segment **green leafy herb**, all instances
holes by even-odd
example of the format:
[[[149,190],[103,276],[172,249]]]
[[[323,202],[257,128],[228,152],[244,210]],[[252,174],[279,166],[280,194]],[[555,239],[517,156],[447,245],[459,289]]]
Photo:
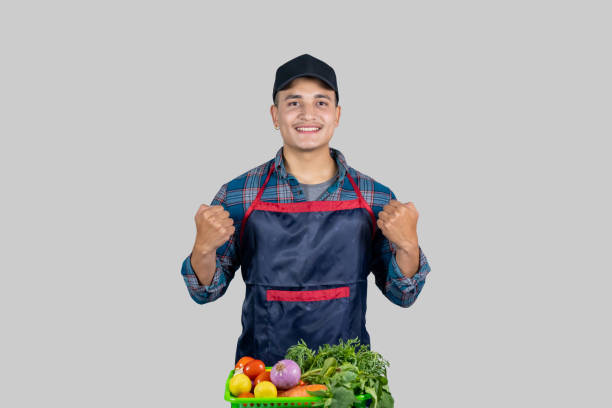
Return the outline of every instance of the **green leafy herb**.
[[[317,384],[325,384],[329,390],[310,392],[310,394],[322,398],[315,406],[327,408],[341,408],[350,407],[356,402],[355,395],[367,393],[371,395],[372,399],[371,408],[393,408],[393,399],[389,389],[387,375],[387,368],[390,364],[378,353],[370,350],[370,346],[360,344],[359,338],[355,338],[345,342],[341,340],[337,345],[326,344],[319,347],[317,351],[311,350],[303,340],[288,349],[285,358],[296,361],[302,371],[302,380],[308,383]]]

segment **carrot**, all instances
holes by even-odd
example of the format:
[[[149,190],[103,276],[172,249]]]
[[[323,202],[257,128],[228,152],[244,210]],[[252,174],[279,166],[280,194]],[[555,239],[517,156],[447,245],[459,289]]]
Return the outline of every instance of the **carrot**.
[[[306,391],[312,391],[327,390],[327,388],[325,385],[321,384],[312,384],[310,385],[306,385],[305,387]]]
[[[312,397],[307,391],[311,391],[326,390],[326,386],[321,384],[312,384],[310,385],[298,385],[291,388],[283,391],[279,391],[277,397]]]
[[[303,386],[297,385],[287,390],[281,391],[278,392],[278,397],[304,397],[309,396],[305,390],[305,386]]]

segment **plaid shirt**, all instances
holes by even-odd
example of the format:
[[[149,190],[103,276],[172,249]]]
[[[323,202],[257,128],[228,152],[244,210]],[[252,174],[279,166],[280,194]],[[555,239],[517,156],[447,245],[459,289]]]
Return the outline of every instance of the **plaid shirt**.
[[[201,285],[192,268],[190,254],[183,262],[181,272],[191,297],[196,303],[201,304],[213,301],[223,295],[240,265],[238,245],[241,224],[245,214],[266,178],[270,165],[276,166],[276,170],[271,177],[260,200],[275,203],[289,203],[307,201],[297,179],[285,171],[281,146],[275,158],[257,167],[246,172],[222,186],[212,201],[211,205],[222,205],[230,214],[236,228],[235,233],[216,252],[216,268],[211,285]],[[424,254],[420,247],[420,266],[418,272],[410,278],[403,275],[395,259],[396,248],[377,228],[373,243],[373,251],[370,269],[374,273],[376,285],[389,300],[400,306],[407,307],[413,304],[422,289],[430,267]],[[391,190],[368,176],[348,166],[342,153],[334,148],[330,148],[330,153],[338,165],[338,174],[336,180],[318,200],[322,201],[329,200],[352,200],[357,198],[352,186],[345,177],[346,171],[350,173],[376,216],[390,200],[397,199]]]

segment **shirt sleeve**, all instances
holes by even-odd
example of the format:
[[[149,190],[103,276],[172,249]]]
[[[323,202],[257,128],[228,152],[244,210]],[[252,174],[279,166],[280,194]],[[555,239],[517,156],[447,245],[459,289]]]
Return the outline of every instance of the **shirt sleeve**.
[[[239,236],[239,226],[234,218],[235,231],[228,241],[216,250],[216,267],[212,281],[209,285],[202,285],[194,271],[191,262],[191,254],[184,260],[181,268],[181,272],[191,298],[198,304],[203,304],[214,301],[223,295],[234,276],[236,271],[241,266],[236,243]],[[232,212],[227,208],[226,197],[227,183],[221,187],[221,188],[211,203],[211,206],[216,205],[221,205],[232,214]]]
[[[382,292],[391,302],[402,307],[409,307],[415,302],[425,283],[426,277],[431,270],[430,266],[426,257],[419,245],[419,270],[414,276],[410,277],[404,276],[396,260],[396,247],[384,236],[379,228],[377,228],[373,244],[371,270],[375,276],[375,280],[376,284]],[[395,199],[395,195],[391,191],[390,198]]]

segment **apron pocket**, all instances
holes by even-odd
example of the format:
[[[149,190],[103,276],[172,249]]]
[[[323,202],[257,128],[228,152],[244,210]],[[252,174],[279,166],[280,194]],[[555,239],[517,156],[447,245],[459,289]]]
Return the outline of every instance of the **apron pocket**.
[[[288,348],[303,339],[311,349],[316,349],[323,344],[336,344],[340,339],[345,337],[350,322],[349,309],[350,290],[348,286],[335,288],[316,290],[297,291],[279,290],[266,290],[266,301],[268,317],[268,338],[270,347],[268,355],[269,363],[273,364],[283,358]]]
[[[306,291],[297,291],[275,290],[267,290],[266,297],[266,301],[319,301],[336,299],[347,298],[350,296],[350,290],[348,286],[330,289]]]

